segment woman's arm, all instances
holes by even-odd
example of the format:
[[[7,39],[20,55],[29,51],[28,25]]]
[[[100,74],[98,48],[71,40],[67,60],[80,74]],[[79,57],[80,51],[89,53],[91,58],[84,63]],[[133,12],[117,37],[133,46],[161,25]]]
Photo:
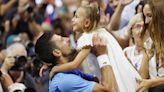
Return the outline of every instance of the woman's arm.
[[[144,92],[150,88],[156,87],[159,86],[164,86],[164,77],[160,77],[155,79],[150,79],[146,80],[146,79],[141,80],[139,85],[137,89],[137,92]]]
[[[118,30],[121,16],[123,10],[125,6],[131,3],[133,1],[131,0],[120,0],[120,1],[119,5],[118,5],[116,10],[113,15],[110,22],[106,27],[106,28],[109,32],[114,30]]]
[[[145,49],[143,52],[143,58],[141,64],[141,68],[140,66],[139,72],[142,78],[145,79],[149,78],[149,58]]]
[[[158,78],[149,80],[152,82],[152,86],[150,87],[163,86],[164,86],[164,77],[160,77]]]

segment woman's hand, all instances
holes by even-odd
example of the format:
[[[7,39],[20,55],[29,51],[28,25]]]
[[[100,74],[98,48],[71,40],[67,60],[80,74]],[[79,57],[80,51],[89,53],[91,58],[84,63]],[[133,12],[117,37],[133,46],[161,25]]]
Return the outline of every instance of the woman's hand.
[[[121,5],[125,6],[131,3],[133,0],[121,0],[120,4],[121,2]]]
[[[139,84],[137,88],[137,92],[145,92],[151,87],[152,83],[151,79],[141,79],[143,80],[138,80]]]

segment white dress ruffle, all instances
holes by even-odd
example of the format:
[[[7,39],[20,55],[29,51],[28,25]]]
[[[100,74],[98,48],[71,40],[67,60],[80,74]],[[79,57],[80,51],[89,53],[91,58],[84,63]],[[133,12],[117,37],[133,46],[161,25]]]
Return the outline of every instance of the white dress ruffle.
[[[137,87],[136,79],[141,79],[140,75],[139,74],[129,62],[126,58],[124,54],[122,49],[114,37],[108,32],[103,28],[99,28],[101,29],[98,29],[90,33],[84,33],[79,39],[77,45],[77,49],[80,50],[84,47],[86,46],[90,46],[94,45],[92,43],[92,38],[95,33],[98,33],[99,36],[103,38],[105,38],[103,39],[107,42],[108,56],[110,61],[114,72],[117,83],[118,84],[119,92],[136,92],[136,85]]]
[[[93,35],[95,32],[91,33],[83,33],[81,37],[78,39],[77,44],[77,50],[81,50],[83,47],[88,46],[93,46],[92,39]]]

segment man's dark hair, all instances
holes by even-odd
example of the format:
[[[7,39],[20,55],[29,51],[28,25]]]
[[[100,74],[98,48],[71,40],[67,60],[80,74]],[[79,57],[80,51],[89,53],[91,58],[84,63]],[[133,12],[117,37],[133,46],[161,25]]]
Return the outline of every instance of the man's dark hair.
[[[50,63],[54,65],[55,63],[56,65],[56,59],[54,55],[53,57],[53,53],[52,53],[55,48],[56,48],[56,44],[52,42],[52,38],[54,34],[53,32],[45,32],[37,41],[35,47],[35,52],[40,59],[44,62],[46,63]]]

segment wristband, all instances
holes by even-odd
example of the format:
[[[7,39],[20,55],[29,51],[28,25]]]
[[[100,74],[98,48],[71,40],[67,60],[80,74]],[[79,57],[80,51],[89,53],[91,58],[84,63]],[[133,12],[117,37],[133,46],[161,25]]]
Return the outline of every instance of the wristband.
[[[98,55],[97,60],[100,68],[101,68],[107,65],[111,65],[109,58],[107,54],[104,54],[99,56]]]

